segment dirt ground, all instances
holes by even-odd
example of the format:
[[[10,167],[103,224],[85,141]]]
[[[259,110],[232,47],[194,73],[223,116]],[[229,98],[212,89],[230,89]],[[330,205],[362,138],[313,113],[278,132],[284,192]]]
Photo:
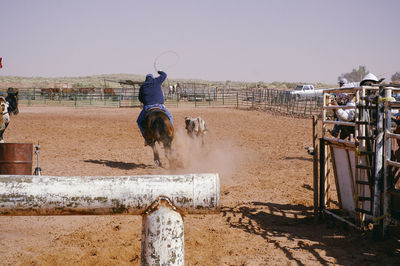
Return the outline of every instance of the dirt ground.
[[[11,122],[5,133],[5,141],[19,143],[40,143],[40,161],[43,175],[69,176],[174,174],[218,172],[221,180],[221,213],[211,215],[185,215],[185,261],[187,265],[334,265],[400,264],[400,242],[397,236],[374,243],[370,234],[360,233],[338,223],[317,223],[313,222],[312,161],[304,148],[311,145],[311,120],[273,115],[267,112],[229,109],[171,108],[177,133],[174,146],[182,158],[183,168],[170,168],[164,157],[165,168],[154,167],[151,148],[145,146],[136,124],[139,109],[119,109],[115,108],[79,109],[60,107],[20,107],[20,114],[11,117]],[[49,216],[37,217],[23,216],[9,217],[1,216],[0,221],[0,265],[136,265],[140,264],[141,216]],[[189,115],[204,117],[209,129],[205,146],[201,148],[186,136],[184,130],[184,117]]]

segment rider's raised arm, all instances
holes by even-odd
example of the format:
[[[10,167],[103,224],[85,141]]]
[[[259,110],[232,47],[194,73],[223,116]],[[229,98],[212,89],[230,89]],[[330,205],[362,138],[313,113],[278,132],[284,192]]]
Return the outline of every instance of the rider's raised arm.
[[[159,72],[158,70],[158,74],[160,74],[160,76],[156,78],[155,79],[157,83],[162,84],[167,77],[167,74],[164,72],[160,70]]]

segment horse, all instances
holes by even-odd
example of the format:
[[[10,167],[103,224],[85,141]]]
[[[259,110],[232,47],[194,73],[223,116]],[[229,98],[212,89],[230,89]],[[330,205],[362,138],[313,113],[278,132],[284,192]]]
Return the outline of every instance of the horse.
[[[7,96],[6,98],[2,97],[0,97],[1,114],[0,131],[0,143],[4,143],[3,135],[5,130],[7,127],[10,121],[10,114],[12,114],[16,115],[19,113],[18,104],[18,90],[12,89],[14,88],[9,88],[8,91]]]
[[[155,146],[156,142],[163,145],[167,159],[170,160],[171,156],[171,146],[174,136],[174,128],[166,113],[162,109],[158,108],[150,108],[147,112],[143,125],[144,132],[146,145],[148,145],[152,147],[154,157],[154,161],[156,165],[162,167],[162,165],[156,145]]]

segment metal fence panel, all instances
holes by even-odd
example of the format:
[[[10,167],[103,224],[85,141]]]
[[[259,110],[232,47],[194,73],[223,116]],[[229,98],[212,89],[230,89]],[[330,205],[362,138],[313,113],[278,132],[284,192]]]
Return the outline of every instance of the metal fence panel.
[[[322,97],[313,97],[301,99],[294,97],[286,91],[269,89],[255,89],[251,90],[245,89],[226,89],[212,90],[208,89],[194,90],[175,92],[164,91],[165,103],[166,107],[217,107],[250,108],[268,110],[285,114],[293,115],[306,116],[320,115],[322,108]],[[39,89],[35,89],[21,90],[19,96],[21,105],[35,106],[40,105],[83,107],[141,107],[141,103],[138,99],[138,89],[130,88],[115,89],[110,93],[100,89],[94,89],[88,93],[76,92],[67,94],[65,93],[55,93],[43,92]]]

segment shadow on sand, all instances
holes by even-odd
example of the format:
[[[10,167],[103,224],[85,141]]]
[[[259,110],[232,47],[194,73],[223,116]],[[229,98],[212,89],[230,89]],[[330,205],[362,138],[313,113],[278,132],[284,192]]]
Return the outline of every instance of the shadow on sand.
[[[312,162],[313,161],[312,157],[302,157],[298,156],[294,157],[287,157],[289,156],[285,157],[285,160],[297,160],[308,161]]]
[[[126,170],[131,170],[140,168],[141,169],[146,169],[155,168],[155,166],[153,165],[138,164],[134,163],[129,163],[117,161],[103,160],[93,160],[89,159],[91,160],[84,160],[84,162],[97,164],[104,165],[108,167],[121,169]]]
[[[284,252],[288,260],[292,261],[299,265],[303,265],[308,264],[310,257],[313,257],[316,263],[323,265],[333,264],[348,265],[395,264],[400,261],[400,244],[396,237],[376,242],[373,241],[371,235],[355,231],[348,227],[344,224],[332,222],[329,225],[315,222],[312,211],[312,207],[307,207],[303,205],[279,204],[274,203],[250,202],[238,205],[234,207],[222,207],[221,211],[227,222],[231,227],[241,229],[248,233],[262,236],[267,242],[272,244],[278,249]],[[307,261],[302,261],[302,258],[307,258]]]

